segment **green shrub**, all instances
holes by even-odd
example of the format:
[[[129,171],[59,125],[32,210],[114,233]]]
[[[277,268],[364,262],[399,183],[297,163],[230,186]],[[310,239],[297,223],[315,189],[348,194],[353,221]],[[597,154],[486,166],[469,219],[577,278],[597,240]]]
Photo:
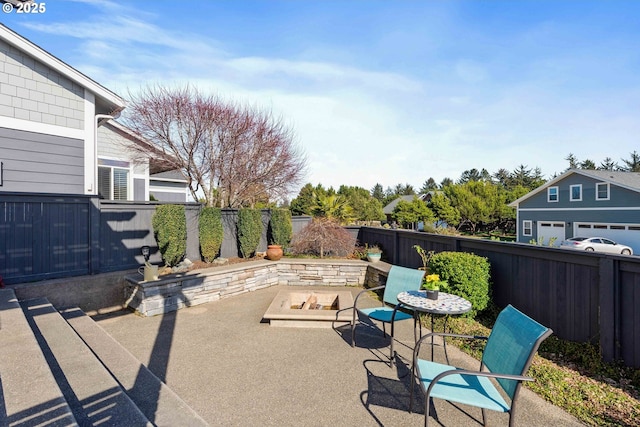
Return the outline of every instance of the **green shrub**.
[[[203,207],[200,213],[199,222],[199,237],[201,254],[205,262],[209,263],[214,260],[219,251],[223,241],[223,227],[221,213],[221,209],[210,207]]]
[[[448,282],[447,288],[443,290],[460,296],[470,301],[472,305],[472,309],[469,315],[474,317],[477,312],[484,310],[488,305],[490,298],[490,266],[487,258],[481,257],[474,254],[462,252],[441,252],[432,256],[429,262],[429,268],[432,274],[438,274],[440,279]]]
[[[238,210],[238,222],[237,224],[239,249],[244,258],[250,258],[255,252],[260,242],[263,228],[261,214],[261,210],[255,209],[244,208]]]
[[[288,247],[292,237],[292,224],[291,213],[289,209],[270,209],[269,236],[269,244],[281,245],[284,248]]]
[[[152,218],[152,223],[154,234],[164,261],[166,265],[173,266],[177,264],[184,258],[186,251],[187,238],[185,209],[183,205],[161,205],[156,207],[156,211]]]

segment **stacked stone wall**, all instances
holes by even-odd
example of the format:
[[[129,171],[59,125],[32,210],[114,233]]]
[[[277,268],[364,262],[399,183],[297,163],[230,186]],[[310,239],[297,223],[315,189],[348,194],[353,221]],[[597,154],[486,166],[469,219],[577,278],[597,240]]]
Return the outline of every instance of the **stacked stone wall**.
[[[383,262],[373,268],[373,264],[356,260],[282,260],[277,262],[267,261],[257,261],[228,266],[202,270],[182,275],[174,275],[151,282],[139,282],[139,276],[130,276],[126,278],[127,284],[125,288],[126,304],[142,316],[151,316],[205,303],[276,285],[297,286],[363,286],[372,287],[385,281],[389,266]]]

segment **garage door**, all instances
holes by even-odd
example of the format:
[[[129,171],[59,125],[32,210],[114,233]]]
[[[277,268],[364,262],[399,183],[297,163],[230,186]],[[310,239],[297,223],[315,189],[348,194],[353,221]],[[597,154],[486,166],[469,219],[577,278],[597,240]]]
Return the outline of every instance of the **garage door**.
[[[538,242],[545,246],[550,244],[551,241],[553,246],[559,246],[561,242],[565,239],[565,222],[561,222],[539,221],[537,229]]]
[[[629,246],[633,248],[634,254],[640,254],[640,224],[614,224],[592,223],[574,223],[574,236],[589,237],[604,237]]]

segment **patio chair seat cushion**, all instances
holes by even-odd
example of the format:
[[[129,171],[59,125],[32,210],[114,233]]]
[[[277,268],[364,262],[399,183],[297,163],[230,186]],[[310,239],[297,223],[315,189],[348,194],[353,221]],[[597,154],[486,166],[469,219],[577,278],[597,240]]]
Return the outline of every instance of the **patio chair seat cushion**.
[[[362,308],[358,310],[372,319],[388,323],[392,322],[391,321],[394,309],[391,307],[383,306],[378,307],[370,308]],[[395,317],[395,321],[405,320],[408,319],[413,318],[413,315],[398,310]]]
[[[501,412],[508,412],[510,408],[508,404],[488,377],[481,377],[475,376],[454,374],[439,380],[433,388],[430,396],[433,397]],[[423,386],[426,391],[432,380],[438,375],[446,371],[455,370],[459,370],[459,368],[422,359],[418,359],[417,365],[419,376],[418,380]]]

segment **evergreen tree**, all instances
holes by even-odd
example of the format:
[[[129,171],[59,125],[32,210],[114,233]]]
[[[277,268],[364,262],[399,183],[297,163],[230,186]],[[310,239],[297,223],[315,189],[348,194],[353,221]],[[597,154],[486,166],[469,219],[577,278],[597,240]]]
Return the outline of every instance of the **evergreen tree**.
[[[368,190],[360,187],[343,186],[338,189],[337,195],[344,196],[349,205],[353,210],[354,219],[363,221],[378,220],[383,220],[385,217],[382,208],[382,204],[371,196]]]
[[[417,197],[414,197],[412,202],[409,202],[402,200],[397,204],[392,213],[392,218],[405,228],[420,221],[424,222],[426,224],[435,222],[435,216],[431,210],[427,207],[426,203],[421,200]]]
[[[420,194],[425,194],[431,191],[436,190],[438,189],[438,185],[435,180],[431,177],[426,181],[424,182],[420,190]]]
[[[601,165],[597,168],[600,170],[604,170],[613,171],[620,169],[617,163],[613,161],[610,157],[606,157],[600,164]]]
[[[579,162],[577,158],[573,153],[569,153],[569,155],[564,159],[567,160],[569,163],[569,169],[576,169],[578,168],[578,164]]]
[[[440,186],[440,188],[444,188],[445,187],[453,184],[453,180],[450,178],[446,177],[441,181]]]
[[[434,213],[437,219],[444,222],[448,225],[453,227],[457,227],[460,222],[460,214],[455,207],[452,206],[450,201],[448,197],[441,193],[436,193],[431,199],[430,204],[430,208]]]
[[[627,172],[640,172],[640,154],[634,150],[630,155],[630,159],[622,159],[623,165],[620,169]]]
[[[371,196],[381,202],[383,202],[385,198],[385,193],[381,184],[377,183],[376,184],[371,191]]]
[[[596,168],[596,164],[591,160],[587,159],[579,163],[579,165],[580,169],[587,170],[595,170]]]
[[[311,183],[306,183],[301,189],[297,197],[292,200],[289,207],[293,215],[311,215],[313,207],[315,203],[315,190]]]

